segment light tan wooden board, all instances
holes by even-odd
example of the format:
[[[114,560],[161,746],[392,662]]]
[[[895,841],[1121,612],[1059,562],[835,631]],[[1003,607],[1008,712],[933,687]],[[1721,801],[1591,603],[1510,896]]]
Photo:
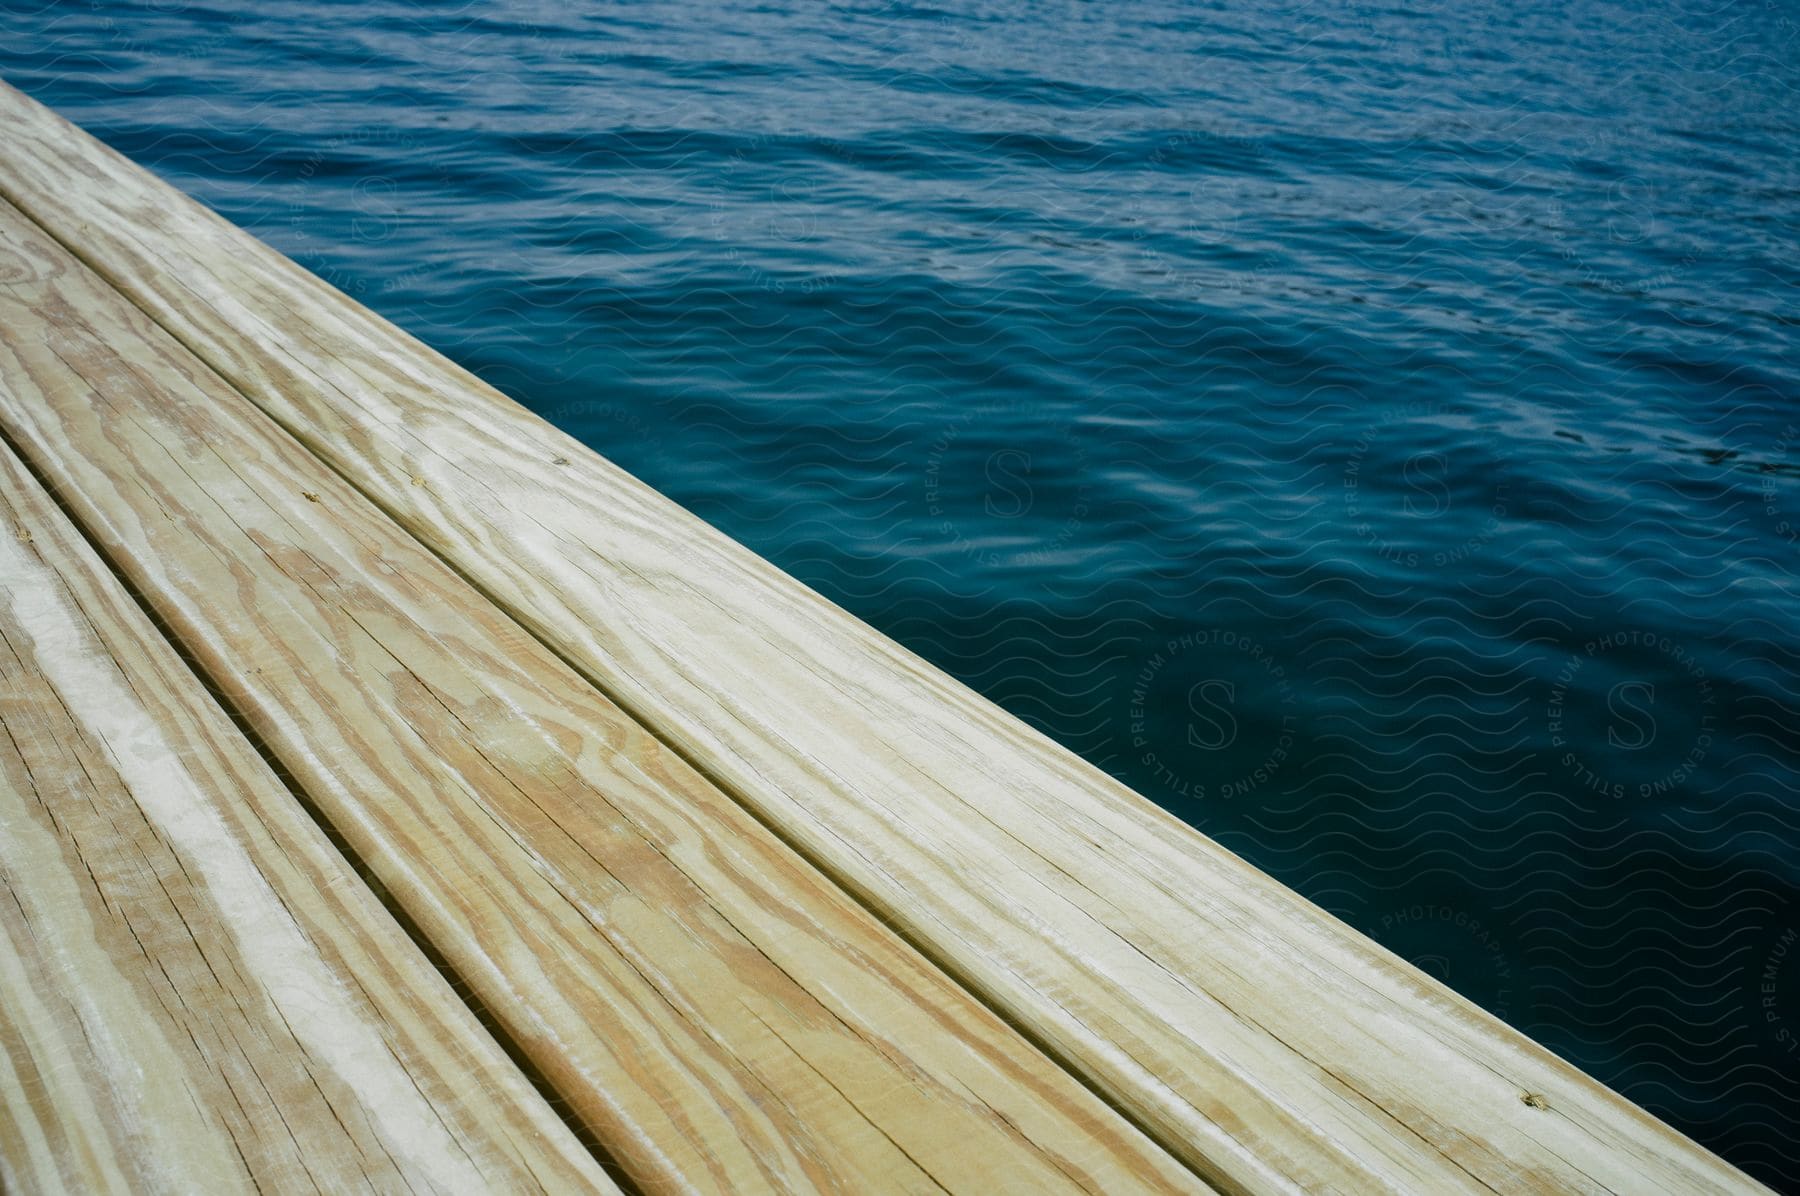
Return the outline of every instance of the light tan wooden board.
[[[806,864],[35,227],[0,207],[0,245],[12,277],[0,297],[0,426],[37,467],[389,892],[638,1184],[672,1190],[956,1190],[970,1192],[1198,1190],[1199,1181]]]
[[[362,883],[9,450],[0,444],[0,1190],[12,1192],[617,1191],[596,1163]],[[0,249],[0,291],[11,259]]]
[[[1754,1189],[1742,1174],[864,625],[333,289],[15,92],[0,96],[12,133],[0,146],[0,189],[84,255],[171,331],[609,693],[931,955],[1204,1174],[1224,1186],[1259,1191],[1303,1189],[1717,1191]]]

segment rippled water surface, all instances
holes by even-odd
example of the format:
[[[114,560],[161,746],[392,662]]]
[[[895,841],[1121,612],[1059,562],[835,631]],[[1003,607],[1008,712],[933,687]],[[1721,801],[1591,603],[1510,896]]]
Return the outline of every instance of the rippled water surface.
[[[808,582],[1699,1139],[1778,1184],[1800,1175],[1800,366],[1800,6],[1784,3],[894,4],[26,3],[0,1],[0,72],[500,386]]]

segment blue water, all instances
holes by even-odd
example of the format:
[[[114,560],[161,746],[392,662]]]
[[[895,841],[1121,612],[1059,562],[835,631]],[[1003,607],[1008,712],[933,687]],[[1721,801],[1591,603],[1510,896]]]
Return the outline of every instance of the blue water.
[[[1800,6],[1774,3],[1289,3],[669,4],[0,3],[0,72],[506,390],[730,533],[1668,1120],[1773,1183],[1800,1177],[1800,423]]]

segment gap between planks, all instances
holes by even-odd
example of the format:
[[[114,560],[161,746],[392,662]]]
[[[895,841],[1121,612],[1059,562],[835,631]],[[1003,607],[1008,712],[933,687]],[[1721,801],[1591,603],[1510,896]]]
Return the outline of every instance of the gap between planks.
[[[4,189],[65,238],[122,292],[377,504],[605,692],[787,840],[971,990],[1011,1020],[1203,1173],[1250,1187],[1268,1181],[1267,1158],[1325,1167],[1338,1138],[1373,1157],[1392,1151],[1414,1183],[1468,1184],[1465,1160],[1501,1186],[1591,1181],[1572,1160],[1588,1161],[1621,1190],[1654,1174],[1666,1186],[1752,1191],[1744,1176],[1062,752],[738,548],[287,261],[3,88],[21,123]],[[928,752],[876,742],[859,757],[853,717],[785,754],[779,729],[734,726],[662,660],[652,629],[686,628],[691,596],[627,575],[649,546],[671,551],[668,573],[744,623],[713,660],[672,634],[662,639],[706,683],[755,694],[757,683],[910,704]],[[589,535],[603,574],[580,579],[580,562],[554,556],[569,546],[510,534],[505,509],[463,511],[473,532],[447,518],[446,498],[410,492],[399,468],[416,450],[420,469],[478,482],[474,469],[517,467],[512,496],[565,532]],[[1010,891],[977,874],[931,885],[952,848],[991,848],[1022,878]],[[786,620],[804,624],[823,658],[816,678],[759,649],[761,635],[780,648]],[[1018,920],[1021,904],[1081,948],[1062,958]],[[951,815],[978,797],[1022,851]],[[408,418],[469,455],[461,462],[409,447]],[[531,583],[531,569],[587,587],[573,604]],[[916,803],[917,819],[885,821],[877,797],[893,791]],[[308,339],[352,330],[368,343],[343,342],[340,362]],[[638,610],[620,608],[608,584],[642,591]],[[264,328],[255,303],[284,314],[279,332]],[[1225,1133],[1206,1119],[1212,1110],[1240,1119]],[[605,641],[600,629],[638,634],[636,642]],[[1520,1098],[1543,1089],[1552,1115]],[[964,731],[939,718],[938,705],[972,725]],[[809,776],[796,763],[818,759],[825,771]],[[719,577],[739,585],[705,594]],[[501,541],[514,559],[485,551]]]
[[[208,696],[362,885],[439,975],[461,1004],[601,1169],[623,1196],[642,1196],[642,1191],[591,1128],[572,1112],[568,1102],[510,1032],[493,1015],[468,982],[447,959],[318,806],[236,704],[223,693],[149,599],[94,538],[88,527],[71,511],[59,492],[14,441],[9,430],[0,422],[0,454],[10,453],[17,468],[37,485],[44,499],[55,507],[109,577],[128,598],[184,668],[196,687]]]
[[[783,1061],[797,1049],[767,1016],[804,1032],[800,1064],[837,1070],[836,1083],[882,1090],[882,1118],[935,1168],[973,1190],[1014,1182],[1120,1188],[1194,1188],[1194,1180],[797,860],[740,810],[671,760],[658,762],[650,737],[33,225],[19,285],[67,323],[48,327],[37,309],[14,299],[11,383],[24,397],[0,407],[28,455],[216,677],[231,677],[256,698],[248,716],[409,908],[441,919],[428,937],[491,968],[488,943],[459,908],[437,908],[464,891],[447,883],[524,885],[530,897],[495,911],[477,891],[470,911],[505,921],[531,908],[533,929],[574,925],[536,870],[586,867],[561,842],[515,821],[525,802],[552,802],[593,844],[613,843],[635,819],[661,824],[662,846],[618,839],[616,862],[647,886],[617,910],[658,973],[626,971],[593,939],[562,939],[534,953],[539,969],[554,969],[553,984],[496,1016],[561,1018],[551,1047],[540,1038],[535,1057],[564,1069],[557,1088],[636,1145],[620,1159],[644,1182],[734,1189],[909,1182],[876,1180],[909,1152],[818,1070],[819,1084]],[[481,864],[507,835],[447,839],[409,811],[462,808],[456,794],[467,785],[486,816],[532,839],[535,864],[494,875]],[[343,739],[349,720],[383,737],[412,731],[432,750],[371,774],[378,791],[399,790],[381,809],[409,829],[391,833],[366,822],[356,745]],[[563,757],[508,710],[579,727],[600,755],[569,757],[558,774],[574,784],[545,790],[544,781],[482,751]],[[411,658],[359,674],[318,630],[390,630]],[[615,1081],[596,1088],[578,1069],[612,1067],[607,1051],[673,1040],[692,1057],[665,1059],[666,1075],[608,1071]],[[432,692],[444,713],[407,714],[382,693],[388,683],[500,704],[471,722]],[[329,714],[249,663],[312,662],[332,687]],[[557,1002],[614,994],[613,1015],[650,1019],[605,1041]],[[734,1111],[699,1140],[658,1120],[677,1111],[664,1106],[661,1085],[677,1098],[683,1119],[712,1124],[722,1100]],[[114,409],[102,422],[84,405],[91,385],[63,356],[83,362]],[[659,1011],[658,1000],[700,1002],[703,1027]],[[415,875],[403,857],[424,850],[444,879]],[[253,624],[232,622],[238,601],[259,612]],[[752,1082],[779,1102],[767,1104],[736,1085]]]
[[[0,1118],[0,1185],[45,1192],[373,1188],[612,1190],[599,1167],[472,1017],[262,760],[10,444],[0,444],[0,506],[17,522],[0,530],[0,668],[22,667],[0,702],[0,797],[21,804],[0,842],[0,869],[17,915],[4,917],[31,937],[0,969],[12,996],[0,1005],[0,1105],[15,1116]]]

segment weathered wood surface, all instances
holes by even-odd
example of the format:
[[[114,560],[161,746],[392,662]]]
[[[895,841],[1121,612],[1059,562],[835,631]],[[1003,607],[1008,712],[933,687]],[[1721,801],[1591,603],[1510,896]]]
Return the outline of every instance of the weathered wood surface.
[[[12,1193],[614,1190],[604,1173],[345,862],[9,450],[0,444],[0,1189]],[[11,259],[0,250],[0,290]]]
[[[406,527],[845,886],[1201,1173],[1232,1189],[1738,1191],[1756,1187],[1740,1173],[832,605],[352,301],[17,93],[0,89],[0,188]]]
[[[884,639],[317,281],[14,95],[4,97],[19,131],[0,154],[0,186],[94,260],[118,285],[428,543],[895,924],[1208,1175],[1232,1186],[1351,1185],[1730,1189],[1746,1182],[1733,1170]]]
[[[593,688],[15,210],[0,206],[0,242],[11,284],[0,292],[0,426],[45,478],[385,888],[639,1186],[670,1190],[957,1190],[971,1192],[1199,1190],[1198,1180],[863,910]]]

